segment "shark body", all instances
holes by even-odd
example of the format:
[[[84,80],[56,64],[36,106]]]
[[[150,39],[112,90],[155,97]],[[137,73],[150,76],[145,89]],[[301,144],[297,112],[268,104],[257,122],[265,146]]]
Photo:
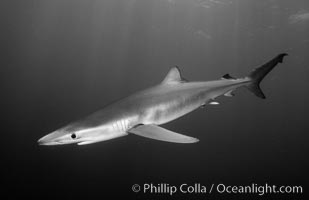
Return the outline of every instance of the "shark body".
[[[199,141],[198,139],[170,131],[157,125],[159,125],[167,123],[208,104],[217,104],[214,100],[221,95],[230,96],[234,96],[233,91],[241,87],[246,87],[257,96],[261,98],[266,98],[259,86],[259,84],[262,80],[277,64],[282,62],[284,57],[288,54],[280,54],[260,67],[255,69],[246,77],[236,79],[227,74],[218,80],[202,82],[188,82],[182,77],[178,67],[172,67],[164,80],[160,84],[131,95],[104,108],[82,119],[72,123],[49,134],[38,140],[39,145],[56,145],[77,143],[79,145],[89,144],[107,140],[131,134],[135,134],[153,139],[170,142],[181,143],[194,143]]]

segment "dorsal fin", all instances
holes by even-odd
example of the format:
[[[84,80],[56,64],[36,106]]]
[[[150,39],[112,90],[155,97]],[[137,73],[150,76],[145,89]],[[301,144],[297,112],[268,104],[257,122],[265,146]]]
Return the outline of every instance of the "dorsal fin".
[[[224,74],[226,75],[222,76],[222,79],[236,79],[228,74]]]
[[[179,66],[176,66],[171,68],[166,76],[162,82],[164,84],[175,83],[179,83],[186,82],[188,81],[184,79],[181,75],[181,73],[178,67]]]

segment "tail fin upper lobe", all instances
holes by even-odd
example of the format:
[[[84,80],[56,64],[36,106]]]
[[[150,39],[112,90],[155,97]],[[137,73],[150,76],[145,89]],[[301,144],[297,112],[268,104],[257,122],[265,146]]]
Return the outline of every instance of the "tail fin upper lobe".
[[[249,77],[252,81],[251,84],[246,87],[257,96],[263,99],[265,99],[266,98],[261,89],[259,85],[260,83],[263,79],[278,63],[282,63],[283,62],[283,58],[289,54],[283,53],[278,55],[277,56],[265,64],[255,69],[249,74],[248,79]]]

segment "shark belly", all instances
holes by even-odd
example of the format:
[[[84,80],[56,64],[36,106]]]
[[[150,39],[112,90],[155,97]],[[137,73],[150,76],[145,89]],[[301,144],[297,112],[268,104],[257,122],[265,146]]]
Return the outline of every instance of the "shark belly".
[[[193,111],[198,108],[205,103],[206,99],[205,95],[199,94],[194,94],[196,95],[192,95],[188,96],[186,95],[182,97],[180,96],[167,100],[169,101],[164,101],[154,105],[146,109],[144,114],[141,120],[143,124],[154,124],[158,125],[167,123]]]

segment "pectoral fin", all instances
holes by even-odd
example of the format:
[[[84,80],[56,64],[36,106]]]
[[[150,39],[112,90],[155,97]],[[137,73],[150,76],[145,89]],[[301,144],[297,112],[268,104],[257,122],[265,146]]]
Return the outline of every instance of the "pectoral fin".
[[[200,141],[196,138],[195,138],[176,133],[163,128],[155,125],[141,125],[131,129],[130,128],[129,132],[134,134],[148,138],[169,142],[178,143],[194,143]]]
[[[224,96],[231,97],[235,96],[235,93],[234,95],[233,90],[230,91],[224,94]]]

